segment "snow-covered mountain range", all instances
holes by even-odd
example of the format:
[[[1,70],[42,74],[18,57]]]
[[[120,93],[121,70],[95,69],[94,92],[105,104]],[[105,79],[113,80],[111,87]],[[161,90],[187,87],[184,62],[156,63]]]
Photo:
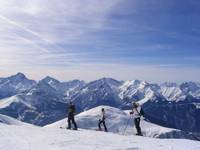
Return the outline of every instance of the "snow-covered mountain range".
[[[27,79],[25,75],[21,73],[19,73],[13,76],[11,76],[7,78],[0,78],[0,98],[3,98],[15,95],[15,94],[23,92],[29,90],[35,85],[36,85],[36,81],[31,80]]]
[[[24,74],[20,73],[7,78],[0,78],[0,113],[3,114],[8,115],[23,121],[42,126],[56,121],[66,117],[67,103],[72,100],[77,106],[77,113],[93,108],[100,105],[107,105],[123,109],[130,109],[132,101],[139,101],[143,106],[145,113],[145,117],[154,123],[187,131],[200,132],[200,118],[198,117],[200,114],[200,84],[193,82],[187,82],[180,84],[173,83],[153,84],[143,81],[138,80],[120,81],[110,78],[104,78],[87,83],[83,81],[76,80],[65,82],[61,82],[51,77],[47,77],[37,82],[26,78]]]
[[[10,97],[4,98],[0,100],[0,113],[3,114],[13,117],[26,122],[42,126],[53,122],[57,120],[61,119],[66,116],[66,96],[69,97],[73,94],[72,89],[76,90],[80,88],[80,86],[84,85],[83,81],[76,80],[67,82],[60,82],[57,80],[50,77],[46,77],[38,82],[38,83],[33,84],[30,89],[25,90],[22,92],[18,92],[14,94]],[[12,77],[10,82],[12,83],[12,80],[15,80],[15,78],[18,78],[19,72],[17,75],[13,76]],[[5,92],[6,90],[6,86],[4,90]]]

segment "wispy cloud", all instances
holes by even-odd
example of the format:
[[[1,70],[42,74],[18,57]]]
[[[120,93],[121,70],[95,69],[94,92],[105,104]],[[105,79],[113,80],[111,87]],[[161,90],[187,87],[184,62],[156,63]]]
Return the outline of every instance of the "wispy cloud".
[[[179,12],[171,8],[178,7],[175,2],[163,0],[159,2],[158,1],[126,0],[111,0],[107,1],[95,0],[21,0],[0,1],[0,68],[6,72],[23,71],[30,74],[31,73],[37,76],[34,72],[39,70],[41,74],[52,74],[64,77],[68,74],[74,75],[74,78],[84,76],[92,78],[100,76],[112,76],[128,78],[126,75],[137,72],[139,75],[130,77],[131,78],[145,75],[147,79],[150,71],[153,79],[153,72],[164,72],[169,75],[169,73],[173,72],[174,66],[179,66],[188,70],[187,66],[196,66],[200,64],[199,58],[200,54],[197,50],[199,41],[198,22],[192,28],[192,34],[189,29],[190,24],[186,22]],[[190,3],[192,6],[197,4]],[[196,67],[197,74],[199,69]],[[167,69],[166,73],[163,69]],[[190,71],[194,73],[194,69]]]
[[[25,31],[26,32],[27,32],[40,39],[44,42],[49,43],[51,42],[47,40],[40,35],[40,34],[33,31],[24,26],[23,26],[15,21],[12,20],[4,16],[0,15],[0,19],[4,21],[17,27],[18,28],[19,28]]]
[[[29,1],[24,0],[20,1],[13,0],[9,0],[5,2],[1,1],[0,4],[0,21],[4,23],[1,26],[2,30],[1,39],[1,47],[0,51],[5,54],[1,60],[2,62],[4,59],[4,65],[6,66],[5,62],[10,62],[17,63],[16,61],[20,59],[21,55],[21,61],[25,60],[34,59],[35,63],[43,64],[52,62],[52,64],[61,60],[65,59],[64,64],[72,60],[76,60],[83,56],[83,54],[73,54],[74,52],[67,45],[72,43],[77,45],[87,43],[87,39],[91,37],[91,32],[95,32],[104,28],[104,24],[109,14],[112,9],[120,0],[112,0],[108,2],[102,1],[83,0],[85,1],[78,0],[76,1],[69,0],[55,1],[57,0],[47,1],[48,0],[41,1],[37,0]],[[33,56],[24,51],[32,51],[39,54],[37,56]],[[12,37],[12,39],[8,39],[7,37]],[[8,50],[13,52],[11,53],[7,52]],[[38,62],[39,59],[41,63]]]

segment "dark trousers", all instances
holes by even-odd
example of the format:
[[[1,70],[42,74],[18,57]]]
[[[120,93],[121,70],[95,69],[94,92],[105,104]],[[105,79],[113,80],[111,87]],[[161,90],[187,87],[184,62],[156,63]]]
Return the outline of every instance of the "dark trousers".
[[[107,133],[107,129],[104,118],[103,120],[99,120],[98,127],[99,125],[99,130],[101,130],[101,124],[103,124],[105,130]]]
[[[71,121],[73,123],[74,127],[74,129],[77,129],[77,125],[74,118],[74,114],[69,113],[68,116],[68,129],[71,129]]]
[[[137,135],[142,135],[140,125],[140,118],[135,118],[134,120],[136,129],[137,131]]]

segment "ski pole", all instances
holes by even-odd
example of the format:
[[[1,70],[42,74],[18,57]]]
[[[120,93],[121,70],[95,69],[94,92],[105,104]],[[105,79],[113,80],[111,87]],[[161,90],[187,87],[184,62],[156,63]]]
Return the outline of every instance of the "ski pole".
[[[123,135],[125,135],[126,130],[131,119],[131,117],[129,117],[129,118],[124,129]]]

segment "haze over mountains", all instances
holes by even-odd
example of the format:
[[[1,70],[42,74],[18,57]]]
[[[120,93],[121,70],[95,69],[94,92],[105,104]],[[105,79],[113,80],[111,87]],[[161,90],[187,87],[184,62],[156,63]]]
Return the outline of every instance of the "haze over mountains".
[[[142,105],[144,109],[146,118],[152,122],[169,127],[180,129],[185,131],[200,132],[200,118],[198,117],[200,114],[200,84],[193,82],[185,82],[181,84],[172,83],[152,84],[145,81],[134,80],[126,81],[120,81],[110,78],[104,78],[87,83],[83,81],[77,80],[62,82],[50,77],[46,77],[38,82],[28,79],[24,74],[20,73],[7,78],[0,78],[0,113],[6,115],[16,118],[22,121],[42,126],[55,122],[66,117],[67,105],[68,101],[73,101],[77,107],[77,113],[93,108],[100,105],[106,105],[116,107],[122,109],[130,109],[132,101],[139,101]]]

